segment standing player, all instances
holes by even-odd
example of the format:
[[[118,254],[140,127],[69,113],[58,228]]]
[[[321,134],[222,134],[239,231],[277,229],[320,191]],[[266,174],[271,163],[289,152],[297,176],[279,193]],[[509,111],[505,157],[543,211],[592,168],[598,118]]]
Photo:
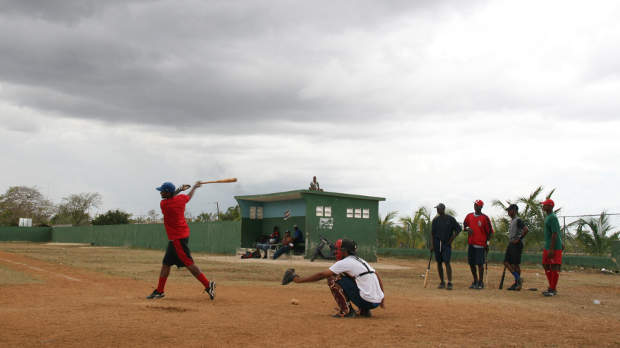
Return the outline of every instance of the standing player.
[[[549,297],[557,295],[556,289],[561,269],[562,259],[562,251],[563,247],[560,232],[560,226],[557,217],[553,211],[554,205],[554,200],[548,199],[542,202],[541,202],[543,211],[547,214],[544,223],[544,234],[545,242],[542,261],[543,267],[549,283],[549,287],[547,291],[543,292],[543,295]]]
[[[339,308],[339,312],[333,316],[338,318],[355,317],[356,313],[349,303],[352,302],[359,308],[361,316],[366,317],[372,316],[370,310],[380,306],[384,309],[384,298],[383,285],[381,279],[374,269],[367,262],[356,255],[357,244],[352,240],[344,239],[340,239],[335,243],[336,249],[336,259],[339,260],[326,270],[307,277],[300,277],[293,273],[288,281],[293,281],[297,283],[314,282],[326,278],[329,287]]]
[[[438,215],[432,220],[431,241],[430,250],[434,251],[437,263],[438,271],[441,282],[438,287],[440,289],[446,288],[448,290],[452,290],[452,271],[450,263],[451,255],[451,244],[461,230],[461,227],[458,223],[455,218],[450,215],[445,214],[445,205],[441,203],[435,207]],[[447,288],[444,280],[442,262],[445,264],[448,281]]]
[[[504,263],[505,267],[512,273],[515,279],[515,283],[507,289],[518,291],[522,289],[522,283],[520,265],[523,246],[522,240],[528,232],[528,228],[523,221],[517,216],[518,212],[518,206],[515,204],[511,204],[506,210],[511,219],[509,230],[509,243],[506,251]]]
[[[188,194],[175,194],[175,186],[170,182],[166,182],[156,189],[160,192],[162,198],[160,205],[164,218],[164,224],[169,241],[166,253],[163,259],[158,286],[146,299],[156,299],[164,297],[164,289],[166,281],[169,275],[171,266],[175,264],[178,268],[187,267],[191,274],[195,277],[204,285],[205,291],[209,296],[212,301],[215,296],[215,281],[210,282],[195,264],[191,256],[188,246],[190,231],[184,216],[186,203],[191,200],[196,189],[201,186],[200,182],[196,183]]]
[[[484,285],[483,281],[484,277],[484,267],[486,252],[488,249],[488,242],[493,232],[491,222],[487,215],[483,214],[481,211],[484,204],[481,200],[474,201],[474,213],[469,213],[464,220],[464,228],[468,233],[468,259],[473,278],[473,282],[469,289],[483,289]],[[478,269],[478,275],[476,272],[476,265]]]

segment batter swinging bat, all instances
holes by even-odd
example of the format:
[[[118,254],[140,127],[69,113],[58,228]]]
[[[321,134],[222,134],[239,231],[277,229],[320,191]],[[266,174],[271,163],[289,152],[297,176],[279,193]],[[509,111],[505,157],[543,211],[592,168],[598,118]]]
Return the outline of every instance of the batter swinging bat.
[[[201,184],[220,183],[228,183],[237,182],[237,178],[229,178],[225,179],[210,181],[203,181],[199,183]]]
[[[424,279],[424,288],[426,288],[427,287],[429,275],[431,262],[432,258],[432,254],[433,252],[431,250],[429,260],[427,268]]]
[[[505,265],[503,271],[499,285],[499,288],[500,290],[503,289],[503,285],[505,277],[506,271],[506,267]]]

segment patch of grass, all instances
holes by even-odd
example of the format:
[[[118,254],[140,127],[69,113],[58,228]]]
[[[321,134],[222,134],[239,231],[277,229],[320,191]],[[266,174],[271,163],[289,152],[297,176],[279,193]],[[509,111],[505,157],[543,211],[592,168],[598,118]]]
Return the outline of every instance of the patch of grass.
[[[39,283],[39,280],[25,273],[13,270],[4,266],[4,265],[0,264],[0,285],[6,285],[35,283]]]

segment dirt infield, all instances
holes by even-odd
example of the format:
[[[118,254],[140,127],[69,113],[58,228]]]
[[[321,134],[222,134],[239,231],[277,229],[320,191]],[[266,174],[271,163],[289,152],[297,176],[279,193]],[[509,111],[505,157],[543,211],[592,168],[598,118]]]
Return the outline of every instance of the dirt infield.
[[[491,265],[487,289],[478,291],[467,289],[471,276],[465,264],[455,264],[455,291],[436,290],[436,273],[433,268],[431,286],[424,290],[422,277],[426,264],[421,260],[380,259],[377,265],[386,286],[386,310],[376,309],[372,318],[340,319],[331,318],[335,306],[325,283],[278,285],[282,272],[292,264],[303,275],[326,268],[329,263],[258,260],[247,261],[196,253],[195,259],[208,278],[216,280],[218,284],[216,301],[210,301],[198,282],[185,270],[173,270],[167,285],[165,299],[145,300],[155,285],[163,252],[120,248],[101,248],[73,245],[54,245],[23,243],[0,243],[0,346],[87,346],[91,347],[134,346],[302,346],[456,346],[620,346],[620,276],[583,271],[562,272],[556,298],[543,298],[539,292],[523,291],[517,293],[496,290],[501,268]],[[544,275],[541,269],[533,267],[523,270],[527,287],[545,288]],[[299,299],[299,305],[291,305],[291,298]],[[602,304],[593,304],[595,298]]]

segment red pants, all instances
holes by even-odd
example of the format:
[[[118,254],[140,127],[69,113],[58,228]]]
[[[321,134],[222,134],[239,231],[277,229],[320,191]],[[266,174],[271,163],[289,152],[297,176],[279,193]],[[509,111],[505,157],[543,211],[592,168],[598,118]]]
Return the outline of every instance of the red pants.
[[[555,250],[552,258],[549,258],[548,253],[549,251],[545,249],[543,252],[542,260],[542,264],[547,265],[551,265],[556,264],[561,265],[562,263],[562,250]]]

